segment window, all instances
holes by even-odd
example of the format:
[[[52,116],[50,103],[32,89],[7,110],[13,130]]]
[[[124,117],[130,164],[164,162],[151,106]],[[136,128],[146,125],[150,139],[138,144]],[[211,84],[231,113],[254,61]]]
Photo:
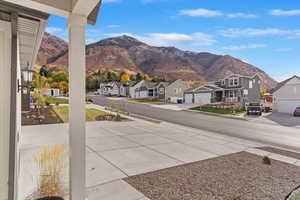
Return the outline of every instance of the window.
[[[239,84],[239,78],[233,78],[229,79],[229,86],[238,86]]]
[[[251,81],[249,81],[249,87],[250,89],[253,88],[253,82]]]
[[[243,91],[244,96],[247,96],[248,95],[248,91],[249,90],[245,89]]]
[[[220,84],[225,85],[225,80],[222,80],[222,83]]]
[[[159,88],[159,94],[164,94],[164,90],[165,92],[164,88]]]

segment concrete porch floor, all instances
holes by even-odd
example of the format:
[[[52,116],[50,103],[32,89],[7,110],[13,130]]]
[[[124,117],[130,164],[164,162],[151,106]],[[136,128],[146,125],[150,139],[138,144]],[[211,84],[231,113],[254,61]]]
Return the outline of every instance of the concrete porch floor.
[[[88,200],[147,200],[144,196],[128,184],[121,179],[126,177],[196,161],[213,158],[223,155],[239,152],[264,145],[236,138],[167,123],[161,123],[159,124],[138,120],[127,122],[93,122],[87,123],[87,164],[87,178],[86,183]],[[22,128],[20,151],[20,159],[19,200],[24,200],[26,196],[32,193],[37,180],[36,175],[36,169],[33,158],[37,155],[42,148],[48,145],[63,144],[68,144],[68,128],[67,124],[57,124],[55,125],[27,126]],[[66,169],[64,180],[67,185],[68,173]]]

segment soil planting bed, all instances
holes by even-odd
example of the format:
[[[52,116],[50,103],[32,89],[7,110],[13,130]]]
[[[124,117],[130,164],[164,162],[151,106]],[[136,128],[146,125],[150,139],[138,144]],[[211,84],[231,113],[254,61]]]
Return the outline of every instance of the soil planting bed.
[[[212,159],[197,162],[175,167],[126,178],[124,180],[141,192],[146,196],[152,200],[284,200],[289,193],[300,184],[300,168],[296,166],[273,160],[271,165],[265,165],[262,161],[262,157],[245,152],[241,152]]]
[[[30,125],[37,125],[48,124],[52,124],[63,123],[63,122],[54,111],[51,106],[47,106],[49,107],[42,108],[40,111],[40,115],[39,112],[38,113],[37,109],[32,109],[28,112],[24,113],[22,113],[22,124],[23,126]]]

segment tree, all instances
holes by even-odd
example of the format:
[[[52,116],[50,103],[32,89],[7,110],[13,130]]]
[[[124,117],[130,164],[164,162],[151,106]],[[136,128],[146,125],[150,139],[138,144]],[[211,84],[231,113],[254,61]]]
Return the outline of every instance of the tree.
[[[265,89],[260,89],[260,95],[263,96],[265,96],[263,95],[267,93],[267,90]]]
[[[128,74],[124,73],[125,74],[121,75],[121,77],[120,81],[123,82],[129,82],[130,80],[130,78]]]
[[[59,87],[60,91],[64,94],[67,94],[69,91],[69,86],[68,82],[64,81],[63,81],[59,83]]]
[[[54,82],[62,82],[63,81],[68,82],[68,74],[63,72],[58,73],[54,74],[52,78]]]
[[[143,80],[143,76],[139,73],[137,73],[135,79],[138,81]]]
[[[136,76],[134,75],[130,75],[130,79],[131,81],[135,81],[136,80]]]
[[[47,70],[45,65],[43,65],[40,70],[39,74],[42,76],[47,77],[47,78],[53,76],[52,70]]]
[[[45,87],[47,82],[45,77],[40,75],[41,74],[34,74],[34,76],[32,84],[35,88],[33,96],[36,100],[37,107],[39,115],[40,115],[40,109],[45,105],[46,101],[46,99],[42,93],[42,91]]]
[[[152,80],[146,73],[143,77],[143,79],[147,81],[151,81]]]
[[[58,82],[54,82],[50,84],[50,87],[53,88],[59,88],[59,83]]]

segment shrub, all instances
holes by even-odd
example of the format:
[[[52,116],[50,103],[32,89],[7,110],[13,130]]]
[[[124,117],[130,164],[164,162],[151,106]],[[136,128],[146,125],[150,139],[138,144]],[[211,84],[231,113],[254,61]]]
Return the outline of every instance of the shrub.
[[[121,121],[122,120],[120,114],[118,112],[117,115],[115,117],[115,121]]]
[[[43,149],[39,155],[35,158],[35,162],[39,168],[39,172],[37,189],[35,193],[36,199],[46,197],[52,197],[56,196],[63,197],[64,193],[63,188],[61,181],[62,170],[67,167],[67,154],[64,150],[63,145],[58,145],[52,148],[48,147]]]
[[[267,165],[271,165],[271,160],[268,156],[264,156],[262,159],[263,163]]]

